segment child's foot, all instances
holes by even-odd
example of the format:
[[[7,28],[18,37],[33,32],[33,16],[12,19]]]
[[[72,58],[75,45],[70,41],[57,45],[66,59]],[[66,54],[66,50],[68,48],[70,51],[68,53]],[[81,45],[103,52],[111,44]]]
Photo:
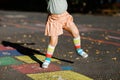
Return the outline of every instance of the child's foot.
[[[45,60],[42,65],[42,68],[48,68],[48,67],[50,63],[50,61]]]
[[[87,58],[88,56],[88,54],[87,53],[82,50],[84,49],[80,49],[77,51],[79,55],[80,55],[84,58]]]

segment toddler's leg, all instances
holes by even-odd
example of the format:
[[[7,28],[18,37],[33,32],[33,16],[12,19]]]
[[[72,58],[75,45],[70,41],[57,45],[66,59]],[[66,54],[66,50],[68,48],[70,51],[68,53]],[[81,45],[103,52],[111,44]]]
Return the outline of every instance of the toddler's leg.
[[[53,54],[58,41],[58,37],[50,37],[50,42],[47,49],[46,57],[42,65],[42,68],[48,68],[49,65],[51,61],[51,58]]]
[[[82,50],[84,49],[81,49],[81,41],[80,36],[73,39],[73,40],[77,53],[83,57],[84,58],[88,57],[88,54],[87,53]]]
[[[82,50],[84,49],[81,49],[81,39],[79,33],[79,31],[75,24],[74,24],[72,21],[68,27],[65,27],[65,30],[69,31],[72,35],[74,38],[73,40],[77,53],[83,57],[84,58],[88,57],[88,54],[87,53]]]

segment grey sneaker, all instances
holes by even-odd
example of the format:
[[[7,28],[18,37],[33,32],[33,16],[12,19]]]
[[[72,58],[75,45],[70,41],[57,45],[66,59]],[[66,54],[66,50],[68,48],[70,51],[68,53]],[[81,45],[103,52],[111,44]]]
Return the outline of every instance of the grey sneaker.
[[[48,68],[48,67],[50,63],[50,61],[45,60],[42,65],[42,68]]]
[[[87,53],[82,50],[84,49],[80,49],[76,51],[79,52],[77,53],[83,57],[83,58],[87,58],[88,56],[88,54]]]

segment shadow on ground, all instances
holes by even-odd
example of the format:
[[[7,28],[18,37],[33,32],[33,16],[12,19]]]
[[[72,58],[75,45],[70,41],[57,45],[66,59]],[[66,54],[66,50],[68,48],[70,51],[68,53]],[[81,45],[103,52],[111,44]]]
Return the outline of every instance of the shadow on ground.
[[[44,54],[39,51],[26,47],[22,46],[22,44],[30,44],[28,43],[14,43],[6,41],[2,41],[2,44],[5,46],[9,46],[15,49],[22,54],[25,55],[29,56],[31,59],[35,61],[41,65],[42,63],[42,61],[41,61],[34,56],[36,54],[45,56],[45,54]],[[64,62],[71,63],[75,63],[72,61],[61,59],[54,57],[53,58]],[[35,45],[35,43],[32,43],[32,45]]]

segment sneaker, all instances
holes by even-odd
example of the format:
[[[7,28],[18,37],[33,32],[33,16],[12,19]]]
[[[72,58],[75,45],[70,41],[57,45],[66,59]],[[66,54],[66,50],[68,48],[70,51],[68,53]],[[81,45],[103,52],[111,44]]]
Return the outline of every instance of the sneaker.
[[[42,68],[48,68],[48,67],[50,63],[50,61],[45,60],[42,65]]]
[[[77,51],[79,55],[80,55],[84,58],[87,58],[88,56],[88,54],[87,53],[82,50],[84,49],[80,49]]]

